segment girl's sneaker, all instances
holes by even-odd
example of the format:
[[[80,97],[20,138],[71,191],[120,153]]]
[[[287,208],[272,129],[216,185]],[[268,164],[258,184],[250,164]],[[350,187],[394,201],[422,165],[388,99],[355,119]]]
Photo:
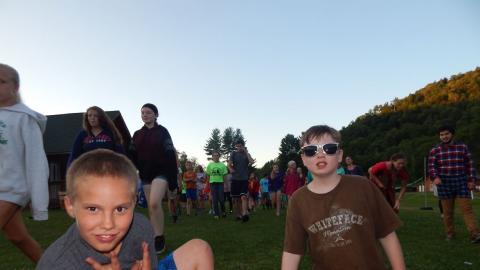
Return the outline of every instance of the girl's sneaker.
[[[160,236],[156,236],[155,239],[155,248],[156,254],[160,254],[164,252],[166,249],[165,241],[165,237],[162,235]]]

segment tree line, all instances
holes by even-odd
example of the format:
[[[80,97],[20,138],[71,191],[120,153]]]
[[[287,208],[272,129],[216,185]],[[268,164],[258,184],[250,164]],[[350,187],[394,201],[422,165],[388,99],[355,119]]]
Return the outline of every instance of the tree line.
[[[480,144],[476,138],[480,131],[480,67],[473,71],[452,76],[448,79],[444,78],[439,81],[432,83],[402,99],[397,98],[387,104],[376,106],[366,114],[359,117],[341,130],[344,151],[353,157],[357,164],[367,168],[379,160],[387,160],[393,153],[402,152],[408,156],[408,168],[412,180],[424,176],[424,159],[432,147],[439,142],[437,128],[445,123],[456,127],[455,139],[463,142],[468,145],[477,165],[480,157]]]
[[[375,107],[340,130],[342,137],[344,153],[352,157],[356,163],[366,169],[379,161],[388,160],[391,155],[398,152],[406,153],[408,160],[407,168],[411,176],[412,181],[424,176],[424,161],[430,149],[439,142],[437,129],[440,125],[449,124],[456,127],[455,139],[461,141],[468,145],[476,162],[477,170],[480,156],[480,143],[477,138],[480,133],[480,67],[474,70],[463,74],[458,74],[432,83],[402,99],[396,98],[392,101]],[[279,164],[280,168],[285,170],[289,160],[295,160],[299,166],[303,165],[299,154],[300,146],[300,135],[287,134],[280,142],[279,151],[276,157],[266,163],[260,168],[252,167],[260,177],[270,172],[274,163]],[[234,143],[238,137],[244,139],[241,130],[228,127],[222,134],[219,129],[214,129],[204,148],[206,154],[210,156],[213,150],[219,151],[224,159],[228,160],[228,154],[234,150]]]

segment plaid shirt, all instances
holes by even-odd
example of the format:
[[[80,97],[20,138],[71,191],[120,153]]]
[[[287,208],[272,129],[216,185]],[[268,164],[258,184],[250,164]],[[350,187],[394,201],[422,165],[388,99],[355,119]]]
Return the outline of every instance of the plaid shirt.
[[[428,161],[428,171],[429,175],[432,180],[439,176],[468,176],[470,180],[476,180],[476,174],[470,152],[465,144],[452,142],[453,143],[447,144],[441,143],[432,148],[429,154]]]

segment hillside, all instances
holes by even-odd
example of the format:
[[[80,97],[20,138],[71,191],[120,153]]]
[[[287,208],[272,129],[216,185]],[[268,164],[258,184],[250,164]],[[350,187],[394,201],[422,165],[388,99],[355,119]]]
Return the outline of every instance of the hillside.
[[[477,165],[480,158],[480,144],[477,137],[480,132],[480,68],[477,67],[474,71],[451,76],[449,80],[445,78],[432,83],[402,99],[396,99],[385,104],[376,106],[366,114],[361,116],[340,131],[343,137],[345,153],[352,156],[355,161],[366,169],[377,161],[386,160],[392,154],[396,152],[404,152],[408,157],[409,161],[408,168],[413,180],[423,176],[423,167],[424,158],[432,146],[438,142],[438,138],[436,130],[439,125],[446,123],[454,125],[457,130],[456,139],[468,143]]]

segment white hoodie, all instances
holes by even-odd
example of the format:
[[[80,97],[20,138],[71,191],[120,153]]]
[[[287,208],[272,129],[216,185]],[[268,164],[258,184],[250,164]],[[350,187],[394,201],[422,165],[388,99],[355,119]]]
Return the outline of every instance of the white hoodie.
[[[33,217],[36,220],[48,220],[48,205],[49,201],[48,184],[49,169],[43,145],[43,139],[42,135],[45,130],[47,120],[45,116],[32,110],[22,103],[18,103],[8,107],[0,107],[0,200],[11,202],[19,205],[23,207],[31,200]]]

